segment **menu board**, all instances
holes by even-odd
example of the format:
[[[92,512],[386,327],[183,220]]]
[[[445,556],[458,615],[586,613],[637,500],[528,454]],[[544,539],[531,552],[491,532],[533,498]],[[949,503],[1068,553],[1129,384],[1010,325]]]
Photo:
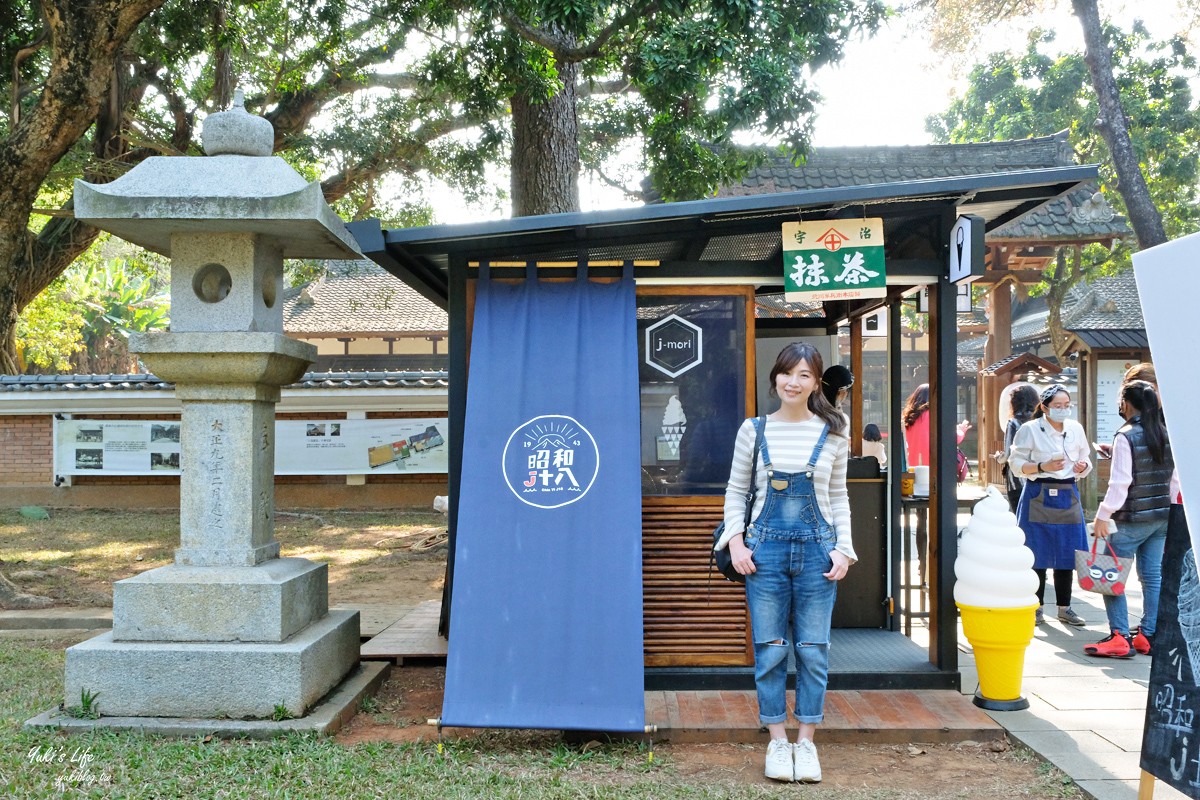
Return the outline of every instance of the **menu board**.
[[[1190,797],[1200,799],[1200,737],[1197,729],[1200,722],[1200,581],[1182,505],[1173,505],[1162,569],[1162,583],[1151,670],[1140,767]]]

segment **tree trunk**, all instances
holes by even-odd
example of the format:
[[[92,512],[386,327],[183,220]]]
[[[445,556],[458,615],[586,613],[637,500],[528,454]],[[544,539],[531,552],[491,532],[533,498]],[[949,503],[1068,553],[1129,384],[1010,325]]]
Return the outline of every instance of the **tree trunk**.
[[[1065,246],[1056,249],[1054,269],[1047,280],[1048,290],[1046,296],[1048,310],[1047,325],[1051,346],[1059,365],[1065,367],[1069,353],[1070,338],[1062,323],[1062,308],[1071,289],[1085,277],[1082,262],[1082,248],[1078,245],[1073,245],[1071,263],[1068,265]]]
[[[1133,148],[1114,75],[1111,54],[1104,42],[1097,4],[1097,0],[1072,0],[1073,11],[1082,24],[1085,46],[1085,58],[1101,112],[1096,124],[1110,151],[1118,179],[1118,190],[1125,202],[1131,225],[1137,237],[1140,249],[1145,249],[1167,241],[1161,215],[1152,200],[1136,154]]]
[[[564,86],[552,98],[535,101],[524,95],[514,96],[511,101],[513,124],[513,150],[511,164],[512,207],[514,217],[580,211],[578,180],[579,175],[577,97],[578,64],[559,62],[557,66]]]
[[[16,374],[15,331],[17,316],[78,254],[69,252],[95,232],[70,220],[50,226],[52,235],[35,238],[28,228],[30,212],[40,187],[52,168],[97,120],[102,104],[109,97],[119,52],[140,22],[164,0],[44,0],[42,5],[49,34],[50,69],[37,104],[20,120],[0,146],[0,374]]]

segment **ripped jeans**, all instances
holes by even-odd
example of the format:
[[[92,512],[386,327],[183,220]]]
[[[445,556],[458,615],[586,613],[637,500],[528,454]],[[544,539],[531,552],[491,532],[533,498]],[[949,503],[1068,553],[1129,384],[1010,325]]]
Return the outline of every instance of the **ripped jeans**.
[[[795,716],[798,722],[816,724],[822,722],[828,672],[831,620],[838,584],[822,575],[832,568],[830,553],[836,542],[832,530],[824,525],[801,531],[761,530],[756,524],[745,544],[752,550],[757,572],[747,576],[746,589],[754,643],[756,688],[761,724],[786,722],[786,688],[789,650],[794,647],[796,662]]]

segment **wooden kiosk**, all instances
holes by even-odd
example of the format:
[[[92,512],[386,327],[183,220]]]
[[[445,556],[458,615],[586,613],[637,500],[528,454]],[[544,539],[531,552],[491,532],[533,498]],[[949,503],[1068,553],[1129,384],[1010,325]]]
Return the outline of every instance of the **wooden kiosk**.
[[[639,339],[645,342],[665,326],[705,330],[703,363],[644,366],[640,381],[642,434],[644,643],[647,688],[687,689],[753,686],[753,658],[742,588],[709,574],[710,532],[720,517],[735,431],[744,418],[760,412],[758,388],[770,367],[755,352],[773,355],[787,340],[834,336],[839,325],[888,306],[889,387],[900,386],[900,305],[925,286],[930,296],[930,361],[934,446],[928,520],[929,556],[928,647],[918,646],[900,630],[910,592],[901,582],[902,525],[899,471],[851,478],[855,546],[861,559],[840,588],[831,659],[831,689],[959,688],[956,613],[952,595],[957,505],[954,474],[955,288],[948,278],[949,235],[959,214],[980,216],[991,230],[1096,177],[1095,166],[1059,168],[694,201],[597,212],[550,215],[468,224],[385,230],[373,219],[348,226],[365,254],[449,313],[450,554],[441,630],[448,630],[467,392],[473,287],[481,263],[488,263],[493,277],[519,279],[532,262],[545,277],[573,275],[578,264],[587,263],[591,279],[613,278],[631,261],[637,282]],[[788,221],[879,216],[883,220],[888,295],[868,301],[825,302],[820,315],[759,321],[754,314],[755,296],[782,292],[781,224]],[[888,389],[891,430],[900,431],[900,390]],[[851,369],[861,374],[861,325],[853,324]],[[862,418],[862,405],[850,410],[851,420]]]

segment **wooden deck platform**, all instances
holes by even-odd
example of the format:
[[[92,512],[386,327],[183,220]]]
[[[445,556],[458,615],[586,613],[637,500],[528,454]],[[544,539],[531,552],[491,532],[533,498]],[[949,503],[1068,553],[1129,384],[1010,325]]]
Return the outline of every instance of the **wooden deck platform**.
[[[447,654],[447,641],[437,634],[440,615],[441,601],[431,600],[412,607],[398,609],[398,618],[363,644],[360,651],[360,657],[365,660],[389,660],[402,665],[405,658],[444,658]]]
[[[827,694],[825,722],[821,725],[820,740],[832,743],[876,743],[990,741],[1004,738],[1004,729],[958,691],[942,689],[834,690]],[[654,741],[762,743],[765,734],[757,721],[757,705],[754,691],[726,690],[679,691],[656,690],[645,692],[646,723],[657,726]],[[387,660],[401,666],[392,675],[401,679],[405,659],[434,659],[446,657],[447,641],[436,634],[441,602],[429,601],[414,607],[395,608],[398,618],[362,645],[361,657],[366,660]],[[446,728],[443,733],[454,735],[454,729]]]

